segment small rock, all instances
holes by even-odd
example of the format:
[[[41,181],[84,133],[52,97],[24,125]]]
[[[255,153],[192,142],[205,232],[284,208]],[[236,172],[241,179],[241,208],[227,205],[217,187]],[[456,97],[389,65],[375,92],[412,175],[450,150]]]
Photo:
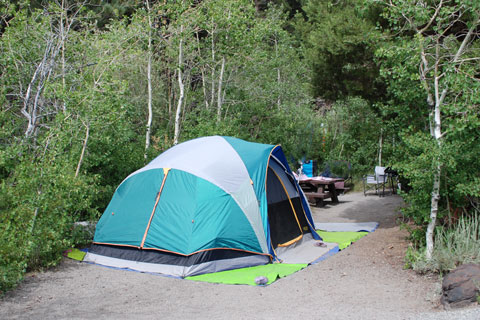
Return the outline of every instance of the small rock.
[[[452,271],[444,277],[442,284],[442,296],[441,301],[444,306],[448,308],[450,307],[454,308],[467,306],[477,301],[477,297],[480,293],[480,264],[464,264]]]
[[[268,283],[268,278],[263,276],[260,276],[255,278],[255,283],[258,285],[264,285]]]

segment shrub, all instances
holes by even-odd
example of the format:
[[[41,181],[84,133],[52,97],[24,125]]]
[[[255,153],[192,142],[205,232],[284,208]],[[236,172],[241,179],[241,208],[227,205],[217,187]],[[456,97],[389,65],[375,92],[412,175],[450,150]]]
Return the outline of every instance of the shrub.
[[[421,273],[430,272],[436,272],[443,273],[454,269],[461,264],[470,263],[480,263],[480,213],[476,212],[472,216],[460,218],[457,224],[450,230],[439,227],[437,228],[435,238],[435,245],[431,260],[427,260],[423,251],[411,252],[407,255],[413,269]]]
[[[36,270],[56,265],[61,259],[63,251],[75,244],[72,229],[73,222],[80,218],[97,216],[97,212],[91,208],[95,192],[98,188],[95,178],[83,176],[75,177],[74,172],[67,162],[57,156],[55,165],[48,164],[54,162],[49,159],[38,161],[26,159],[17,165],[12,173],[0,185],[0,291],[3,292],[14,287],[23,277],[24,273],[29,270]]]
[[[18,226],[11,222],[6,215],[2,213],[0,217],[0,295],[15,286],[22,278],[27,266],[26,258],[28,255],[28,239],[25,235],[25,233],[19,232]]]

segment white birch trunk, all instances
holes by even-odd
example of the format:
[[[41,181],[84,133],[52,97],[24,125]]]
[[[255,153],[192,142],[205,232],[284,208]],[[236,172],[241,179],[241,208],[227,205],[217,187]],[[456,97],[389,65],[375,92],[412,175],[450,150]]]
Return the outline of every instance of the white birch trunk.
[[[33,88],[34,83],[35,83],[40,70],[42,64],[40,64],[35,71],[31,81],[28,86],[27,89],[24,100],[24,105],[21,112],[27,120],[27,128],[24,134],[27,137],[31,136],[35,128],[36,122],[36,106],[31,106],[30,102],[30,98]]]
[[[433,177],[433,182],[431,198],[431,204],[430,219],[426,233],[426,257],[429,261],[432,257],[434,246],[434,233],[436,224],[436,220],[438,212],[438,204],[440,197],[440,187],[441,165],[437,155],[434,161],[437,161]],[[447,87],[444,91],[441,98],[439,94],[439,78],[440,78],[438,66],[440,62],[439,51],[439,44],[437,40],[436,50],[434,72],[434,92],[435,104],[433,114],[433,122],[431,125],[430,131],[435,139],[439,148],[441,147],[441,119],[440,108],[443,102],[444,96],[446,93]]]
[[[66,62],[64,52],[65,41],[71,27],[76,20],[75,17],[81,10],[83,3],[71,16],[70,20],[68,20],[64,1],[62,1],[62,11],[60,17],[60,21],[58,29],[53,21],[51,21],[51,29],[56,31],[48,34],[47,36],[44,53],[42,59],[37,66],[27,89],[24,99],[24,105],[21,111],[22,115],[28,120],[25,136],[26,138],[36,135],[36,131],[38,124],[38,120],[43,114],[51,112],[44,107],[42,94],[44,88],[54,70],[58,53],[62,50],[61,54],[62,84],[65,90],[66,83],[65,76]],[[63,102],[63,108],[65,111],[65,105]]]
[[[434,246],[434,232],[436,224],[436,220],[438,212],[438,203],[440,199],[440,185],[441,167],[442,166],[438,165],[434,174],[433,190],[432,191],[431,203],[430,220],[427,228],[426,237],[426,257],[429,261],[432,257]]]
[[[61,18],[60,25],[60,36],[62,40],[61,41],[61,48],[62,68],[62,88],[64,92],[66,87],[65,74],[65,50],[64,45],[65,47],[64,27],[64,14],[65,10],[64,5],[64,1],[62,0],[61,6],[62,6]],[[63,111],[65,112],[66,107],[64,101],[63,106]]]
[[[382,160],[383,144],[383,129],[381,129],[379,141],[379,148],[378,165],[381,166],[382,166]]]
[[[211,53],[212,59],[211,78],[211,99],[210,104],[213,108],[214,105],[215,91],[215,71],[216,67],[215,54],[216,54],[215,49],[215,45],[214,38],[215,30],[212,30],[211,37]],[[213,23],[213,18],[212,21]]]
[[[59,39],[53,34],[50,39],[48,39],[42,60],[37,67],[31,81],[28,86],[24,101],[24,107],[21,111],[28,121],[27,128],[24,136],[29,137],[33,135],[37,126],[38,113],[40,108],[39,104],[41,95],[46,82],[54,66],[56,56],[57,56],[60,46],[54,46],[54,42]],[[32,98],[33,93],[35,96]]]
[[[221,118],[222,104],[222,90],[223,78],[225,67],[225,58],[223,55],[222,59],[221,68],[219,78],[218,88],[217,99],[217,123],[220,122]]]
[[[205,69],[202,65],[200,68],[202,80],[202,86],[204,98],[204,102],[207,110],[209,109],[209,104],[208,100],[206,84],[205,77]],[[201,57],[200,44],[198,33],[196,38],[197,40],[197,48],[198,56]]]
[[[435,159],[436,163],[433,179],[433,184],[431,198],[431,202],[430,221],[427,227],[426,238],[426,257],[429,261],[432,257],[434,246],[434,233],[438,211],[438,205],[440,198],[440,181],[442,164],[438,158]],[[445,75],[439,73],[438,67],[441,62],[440,59],[440,44],[437,39],[435,59],[436,57],[434,84],[435,105],[433,117],[433,126],[430,130],[433,134],[439,148],[440,149],[442,145],[441,116],[441,108],[449,88],[445,86],[440,95],[440,87],[439,80]],[[464,52],[467,45],[471,38],[474,31],[480,21],[477,21],[469,30],[467,34],[463,40],[452,61],[452,64],[456,64]]]
[[[426,257],[429,261],[432,257],[434,246],[434,234],[436,223],[437,216],[438,212],[438,205],[440,198],[440,188],[441,166],[438,157],[434,160],[438,162],[437,163],[434,174],[433,179],[433,184],[431,198],[431,204],[430,219],[429,223],[427,227],[426,236]],[[438,92],[438,77],[435,77],[435,93],[436,101],[434,113],[433,131],[438,147],[441,148],[441,127],[440,102]]]
[[[183,41],[184,40],[180,39],[179,48],[179,56],[177,72],[178,73],[179,95],[176,113],[175,119],[174,144],[174,145],[178,144],[178,142],[180,131],[180,117],[182,109],[182,106],[184,98],[184,85],[182,75],[183,55],[183,51],[182,44],[183,46]],[[183,26],[181,26],[180,31],[180,35],[183,31]]]
[[[152,104],[152,94],[151,71],[152,49],[152,36],[151,31],[152,27],[152,23],[150,13],[151,15],[150,9],[149,0],[146,0],[147,11],[148,19],[149,30],[148,37],[148,51],[147,72],[148,94],[148,117],[146,127],[145,149],[144,158],[146,161],[147,157],[147,153],[150,146],[151,134],[151,127],[153,115]]]
[[[281,105],[281,91],[280,87],[281,81],[281,76],[280,69],[278,66],[277,71],[277,82],[278,88],[277,88],[279,91],[277,99],[277,108],[280,109]],[[276,38],[275,40],[275,53],[277,61],[278,61],[278,42]]]
[[[84,123],[86,130],[85,136],[81,153],[77,166],[75,174],[75,178],[77,178],[79,174],[81,166],[83,162],[84,156],[88,142],[89,138],[89,124]]]

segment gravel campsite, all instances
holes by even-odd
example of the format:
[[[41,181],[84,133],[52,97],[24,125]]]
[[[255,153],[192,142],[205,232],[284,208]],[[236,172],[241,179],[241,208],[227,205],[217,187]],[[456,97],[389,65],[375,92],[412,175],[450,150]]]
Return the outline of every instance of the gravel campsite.
[[[7,293],[0,301],[0,318],[5,319],[289,319],[307,316],[316,319],[480,319],[480,311],[478,307],[447,311],[439,304],[440,282],[437,277],[420,276],[413,271],[404,269],[404,255],[408,245],[407,232],[399,227],[397,220],[401,216],[399,209],[403,204],[401,197],[394,195],[379,197],[375,195],[364,197],[363,193],[348,193],[340,197],[340,204],[332,205],[327,202],[324,207],[312,208],[315,221],[328,222],[379,222],[379,228],[345,249],[327,259],[264,287],[257,286],[216,284],[182,280],[145,273],[119,270],[79,262],[65,258],[59,266],[52,270],[27,275],[25,281],[16,289]]]
[[[480,319],[480,0],[310,0],[32,1],[0,0],[0,319],[205,319],[438,320]]]

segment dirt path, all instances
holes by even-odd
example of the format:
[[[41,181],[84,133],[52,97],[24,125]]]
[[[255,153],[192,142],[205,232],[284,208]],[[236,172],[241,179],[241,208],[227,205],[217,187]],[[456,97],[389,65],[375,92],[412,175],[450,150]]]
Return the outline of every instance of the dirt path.
[[[341,252],[321,262],[265,287],[222,285],[181,280],[148,274],[118,270],[66,260],[55,270],[28,276],[23,284],[0,300],[0,319],[241,319],[296,319],[300,317],[321,319],[480,319],[480,307],[448,313],[438,306],[438,285],[435,279],[422,278],[409,270],[403,270],[403,256],[408,243],[404,240],[407,233],[394,224],[398,214],[397,208],[403,204],[398,196],[379,197],[353,193],[341,197],[338,205],[314,209],[315,220],[326,222],[358,222],[377,221],[380,225],[378,229]]]

